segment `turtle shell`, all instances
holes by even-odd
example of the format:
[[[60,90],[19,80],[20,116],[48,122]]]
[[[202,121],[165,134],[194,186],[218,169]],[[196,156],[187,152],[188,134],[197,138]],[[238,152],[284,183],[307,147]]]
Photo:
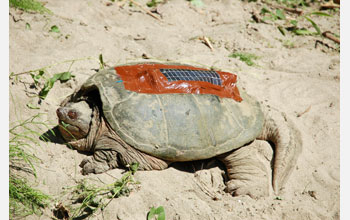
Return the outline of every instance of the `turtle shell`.
[[[109,124],[126,143],[143,152],[168,161],[189,161],[210,158],[240,147],[254,140],[262,131],[264,119],[259,103],[243,91],[239,91],[244,101],[238,102],[230,98],[221,98],[215,95],[207,94],[146,94],[126,90],[114,68],[113,69],[103,70],[90,77],[82,86],[78,94],[89,94],[89,91],[98,90],[104,115]]]

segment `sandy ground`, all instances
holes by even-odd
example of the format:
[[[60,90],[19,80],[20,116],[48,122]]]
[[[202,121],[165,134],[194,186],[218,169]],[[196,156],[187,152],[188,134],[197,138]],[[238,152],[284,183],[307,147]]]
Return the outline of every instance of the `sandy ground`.
[[[104,211],[90,219],[145,219],[150,207],[163,205],[168,219],[339,219],[340,212],[339,149],[340,134],[339,103],[339,52],[333,49],[337,47],[332,41],[320,37],[306,36],[282,35],[275,24],[252,23],[251,10],[261,10],[262,4],[226,0],[204,1],[204,7],[196,7],[184,0],[170,0],[158,6],[156,16],[161,17],[160,21],[143,12],[139,7],[105,0],[48,1],[46,5],[55,15],[24,13],[10,8],[9,23],[9,70],[15,74],[59,63],[46,70],[48,75],[69,70],[77,77],[65,83],[56,83],[45,100],[38,104],[38,89],[29,87],[33,81],[29,74],[18,75],[18,80],[10,79],[10,123],[41,113],[45,113],[41,118],[52,128],[57,125],[56,110],[60,102],[99,68],[98,55],[102,54],[107,65],[111,66],[129,61],[139,60],[144,56],[156,59],[190,63],[211,66],[237,74],[240,86],[258,99],[286,113],[293,121],[302,134],[303,151],[279,201],[275,195],[255,200],[247,196],[234,197],[224,192],[224,181],[221,175],[222,170],[217,167],[188,172],[172,167],[162,171],[137,172],[134,178],[142,184],[128,196],[114,199]],[[84,179],[109,183],[122,176],[122,169],[110,170],[105,174],[81,176],[79,163],[86,156],[57,143],[42,143],[42,147],[36,147],[35,153],[42,161],[37,168],[38,179],[33,179],[35,187],[59,200],[65,187],[75,185],[77,180]],[[335,13],[332,18],[320,17],[315,20],[322,30],[339,34],[339,13]],[[234,50],[252,53],[260,57],[256,66],[249,66],[237,59],[228,57]],[[26,219],[49,219],[53,217],[54,203],[40,216],[30,216]],[[205,36],[212,40],[213,51],[196,37]],[[60,63],[66,60],[75,60],[87,57],[93,58],[76,61],[70,68],[70,63]],[[48,32],[53,25],[59,26],[60,33]],[[295,45],[292,49],[282,45],[287,40]],[[28,102],[41,108],[31,109],[27,107]],[[325,43],[315,47],[316,39]],[[310,23],[304,22],[306,26],[312,29]],[[31,29],[26,29],[26,23],[30,24]],[[143,6],[147,1],[139,1]],[[44,127],[40,132],[45,133]]]

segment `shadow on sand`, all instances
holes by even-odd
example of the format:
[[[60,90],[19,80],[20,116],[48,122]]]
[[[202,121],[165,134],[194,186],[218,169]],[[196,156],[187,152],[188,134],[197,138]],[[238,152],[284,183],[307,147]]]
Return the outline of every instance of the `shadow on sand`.
[[[208,169],[213,168],[218,166],[223,169],[225,169],[224,168],[223,164],[219,161],[213,158],[210,158],[210,159],[194,161],[184,162],[175,162],[170,165],[170,167],[172,167],[178,170],[191,173],[194,173],[199,170]],[[60,144],[67,144],[61,135],[60,131],[59,130],[57,125],[53,128],[48,130],[40,136],[40,140],[53,143]],[[90,154],[85,152],[77,151],[80,153],[87,155],[91,155],[92,151]],[[68,145],[66,146],[71,149],[73,149]]]

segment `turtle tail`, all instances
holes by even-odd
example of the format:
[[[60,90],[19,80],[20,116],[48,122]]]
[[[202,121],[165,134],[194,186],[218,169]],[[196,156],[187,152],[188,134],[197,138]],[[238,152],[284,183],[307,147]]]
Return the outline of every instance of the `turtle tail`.
[[[274,190],[277,195],[281,189],[282,189],[288,178],[292,172],[296,164],[298,156],[301,152],[302,148],[302,142],[301,135],[299,131],[291,120],[286,117],[285,113],[282,113],[274,109],[263,106],[262,105],[265,117],[265,120],[262,133],[256,139],[265,140],[271,143],[272,142],[274,146],[273,170],[272,179],[272,185]]]

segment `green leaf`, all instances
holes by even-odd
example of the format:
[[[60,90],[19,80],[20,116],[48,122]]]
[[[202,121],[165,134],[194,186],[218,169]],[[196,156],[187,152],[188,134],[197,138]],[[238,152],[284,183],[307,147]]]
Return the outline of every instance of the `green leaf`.
[[[202,0],[190,0],[191,4],[195,6],[200,7],[204,6],[204,2],[203,4]]]
[[[43,6],[43,4],[35,0],[9,0],[9,3],[10,7],[20,8],[21,9],[28,12],[36,12],[52,14],[52,12],[48,9]]]
[[[278,16],[266,8],[264,8],[266,7],[262,8],[260,13],[263,15],[268,14],[267,16],[264,16],[262,20],[264,21],[267,20],[271,20],[273,21],[279,18]]]
[[[61,72],[63,73],[58,73],[56,74],[51,78],[47,80],[42,90],[40,91],[39,96],[41,99],[45,99],[47,95],[52,88],[54,84],[57,80],[60,80],[60,82],[64,82],[74,77],[71,73],[72,72]]]
[[[35,75],[34,74],[30,74],[34,81],[35,85],[37,85],[39,80],[43,75],[45,73],[44,70],[39,70],[39,73]]]
[[[104,69],[105,63],[104,63],[102,54],[99,55],[100,69]]]
[[[265,7],[263,7],[260,12],[263,16],[265,14],[268,13],[272,13]]]
[[[29,23],[26,23],[26,26],[25,26],[27,30],[31,30],[31,27]]]
[[[305,20],[306,19],[312,24],[315,29],[318,35],[319,34],[321,33],[320,29],[316,23],[311,19],[310,18],[305,16]]]
[[[112,191],[113,195],[116,195],[121,191],[122,187],[120,186],[115,187]]]
[[[70,73],[72,72],[61,72],[63,73],[54,74],[57,75],[57,79],[61,80],[59,81],[61,82],[65,82],[72,78],[72,77],[76,77]]]
[[[60,31],[58,27],[59,26],[54,25],[52,26],[51,27],[51,28],[49,32],[52,32],[59,33]]]
[[[285,36],[285,29],[281,26],[276,27],[278,28],[278,29],[281,33],[281,34]]]
[[[153,7],[157,5],[159,3],[155,0],[151,0],[151,1],[146,3],[147,6],[149,7]]]
[[[159,206],[155,211],[155,214],[158,215],[158,219],[156,220],[165,220],[165,212],[163,206]]]
[[[44,88],[40,91],[39,96],[41,99],[45,99],[47,95],[53,86],[53,85],[56,80],[53,80],[52,78],[50,79],[45,83]]]
[[[295,34],[300,35],[310,35],[314,34],[314,33],[308,30],[304,29],[297,29],[293,31]]]
[[[132,163],[130,167],[130,168],[132,172],[133,175],[138,169],[139,165],[139,164],[140,163]]]
[[[149,211],[147,216],[147,220],[151,220],[156,216],[157,216],[156,220],[165,220],[165,212],[163,206],[159,206],[158,208],[151,207],[150,211]]]
[[[290,23],[295,26],[297,26],[298,23],[297,20],[290,20]]]
[[[155,214],[155,208],[153,207],[151,207],[150,211],[149,211],[147,216],[147,220],[152,220],[154,218]]]
[[[284,10],[276,9],[276,16],[281,20],[285,20],[286,19],[283,11]]]
[[[316,11],[318,12],[313,12],[309,14],[322,16],[332,17],[332,15],[322,12]]]
[[[239,58],[240,60],[244,62],[248,65],[251,66],[255,65],[256,64],[252,61],[254,60],[259,58],[259,57],[253,54],[247,53],[236,52],[229,55],[229,57],[235,58]]]
[[[31,109],[41,109],[39,107],[32,105],[34,104],[29,103],[28,102],[26,106]]]

